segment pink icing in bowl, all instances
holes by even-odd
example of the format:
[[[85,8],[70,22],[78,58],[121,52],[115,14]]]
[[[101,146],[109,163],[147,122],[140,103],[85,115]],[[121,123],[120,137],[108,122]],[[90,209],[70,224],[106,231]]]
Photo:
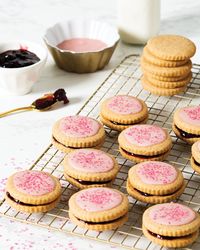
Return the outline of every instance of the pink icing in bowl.
[[[155,206],[151,208],[149,215],[151,219],[152,220],[158,224],[176,226],[187,224],[194,220],[196,217],[195,212],[190,208],[184,205],[176,203],[164,203],[166,204],[155,205]]]
[[[141,124],[143,125],[134,125],[128,128],[123,131],[125,137],[128,142],[134,145],[141,146],[150,146],[161,143],[162,142],[166,139],[166,135],[165,131],[161,128],[155,125]]]
[[[84,38],[73,38],[71,39],[67,39],[57,45],[57,46],[59,49],[71,51],[79,53],[87,52],[98,51],[106,48],[107,46],[107,44],[102,41],[98,39]]]
[[[150,184],[156,184],[160,185],[167,184],[174,182],[177,177],[177,172],[175,168],[175,167],[163,162],[149,161],[150,162],[146,162],[138,164],[137,163],[137,167],[136,172],[139,177],[142,181],[143,183]]]
[[[98,132],[100,128],[100,123],[95,120],[91,118],[82,116],[70,116],[63,118],[60,122],[60,129],[66,136],[73,137],[77,137],[82,138],[86,137],[93,136]]]
[[[119,95],[111,98],[110,99],[107,103],[107,107],[113,112],[124,115],[127,115],[137,113],[141,111],[142,109],[142,105],[140,102],[140,101],[133,97],[125,95]]]
[[[81,150],[76,150],[68,154],[68,162],[70,166],[79,171],[89,173],[107,172],[114,168],[114,163],[111,157],[102,151],[93,149],[79,149]]]
[[[113,189],[105,188],[90,188],[78,192],[76,196],[76,202],[79,207],[84,210],[92,212],[98,212],[108,210],[113,208],[119,205],[122,201],[122,195],[118,192]]]
[[[53,179],[47,173],[39,171],[28,170],[26,171],[21,171],[15,174],[13,178],[13,182],[16,189],[20,192],[30,195],[34,196],[38,196],[43,195],[49,193],[53,191],[55,187],[55,183]]]
[[[66,20],[58,23],[53,26],[48,28],[44,36],[44,40],[58,67],[65,70],[70,72],[83,73],[89,73],[94,72],[103,68],[107,65],[116,47],[119,40],[119,35],[116,27],[113,27],[106,23],[101,21],[82,18],[75,18],[70,20]],[[57,46],[62,47],[61,49]],[[65,41],[63,45],[63,41]]]

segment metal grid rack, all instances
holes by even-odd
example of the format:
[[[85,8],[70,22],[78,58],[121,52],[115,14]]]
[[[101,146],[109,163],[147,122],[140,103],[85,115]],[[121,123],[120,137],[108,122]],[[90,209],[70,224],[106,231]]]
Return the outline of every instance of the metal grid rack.
[[[106,98],[119,94],[129,94],[143,99],[146,103],[149,109],[149,118],[148,123],[153,124],[157,124],[168,129],[173,141],[173,146],[167,161],[181,169],[187,182],[187,186],[184,192],[178,200],[178,201],[187,205],[200,212],[200,176],[192,170],[189,163],[190,153],[190,147],[176,137],[171,129],[172,117],[173,113],[176,108],[190,105],[197,105],[200,101],[200,65],[194,64],[192,69],[193,73],[193,77],[185,93],[171,97],[161,97],[152,95],[142,88],[140,82],[141,72],[139,66],[139,55],[130,55],[122,61],[98,88],[80,110],[78,114],[92,117],[98,119],[99,109],[99,103]],[[141,226],[141,220],[143,212],[148,205],[129,197],[130,204],[129,219],[125,225],[116,230],[100,232],[86,230],[78,227],[71,223],[68,217],[68,199],[77,189],[71,185],[64,179],[62,165],[64,154],[57,151],[51,144],[40,157],[36,160],[31,169],[38,170],[42,170],[51,173],[59,178],[63,188],[61,200],[57,207],[51,211],[46,213],[30,214],[18,212],[6,204],[5,200],[0,201],[0,216],[4,216],[10,219],[32,224],[54,230],[62,231],[68,233],[116,245],[130,249],[141,249],[152,250],[165,249],[151,242],[143,236]],[[126,194],[126,183],[128,170],[133,163],[125,159],[119,154],[117,140],[118,133],[106,128],[106,140],[101,149],[115,156],[120,165],[120,170],[113,186]],[[188,249],[200,249],[200,238]]]

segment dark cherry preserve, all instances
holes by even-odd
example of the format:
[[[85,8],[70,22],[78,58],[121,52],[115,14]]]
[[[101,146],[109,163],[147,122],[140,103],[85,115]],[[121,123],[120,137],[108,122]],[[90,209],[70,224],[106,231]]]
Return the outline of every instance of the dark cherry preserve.
[[[2,53],[0,53],[0,67],[7,68],[17,68],[24,67],[37,63],[40,59],[37,55],[27,50],[23,49],[19,49],[17,50],[8,50]]]

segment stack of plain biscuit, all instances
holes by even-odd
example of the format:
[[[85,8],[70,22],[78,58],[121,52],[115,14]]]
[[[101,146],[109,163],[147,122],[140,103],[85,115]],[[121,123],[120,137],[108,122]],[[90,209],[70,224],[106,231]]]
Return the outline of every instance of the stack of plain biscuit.
[[[192,77],[192,71],[191,73],[192,63],[190,59],[195,53],[196,49],[195,44],[190,40],[182,36],[174,35],[161,35],[153,38],[149,40],[144,48],[143,53],[141,59],[141,66],[143,74],[142,79],[142,84],[143,88],[147,90],[153,94],[164,96],[169,96],[177,94],[183,92],[186,88]]]

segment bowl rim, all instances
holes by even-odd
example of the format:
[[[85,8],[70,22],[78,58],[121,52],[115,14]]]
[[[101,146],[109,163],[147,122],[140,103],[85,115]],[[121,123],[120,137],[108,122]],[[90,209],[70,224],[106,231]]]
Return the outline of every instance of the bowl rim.
[[[26,40],[9,40],[5,42],[0,42],[0,46],[10,44],[22,43],[22,44],[24,43],[28,45],[29,44],[30,44],[40,47],[41,51],[42,49],[44,53],[44,56],[37,62],[31,65],[22,67],[10,68],[6,68],[0,67],[1,72],[2,70],[6,71],[7,69],[7,71],[11,70],[16,71],[16,70],[21,71],[32,68],[40,64],[42,64],[46,62],[48,54],[47,49],[42,44]]]
[[[61,53],[79,54],[83,54],[98,53],[104,51],[113,47],[119,42],[120,38],[119,34],[116,28],[108,23],[100,20],[99,19],[89,18],[70,18],[72,19],[68,19],[58,22],[46,29],[44,36],[43,34],[43,39],[46,44],[52,48],[53,48]],[[61,49],[56,46],[52,45],[51,41],[50,43],[49,41],[46,36],[47,36],[47,32],[52,29],[54,29],[57,25],[65,23],[76,22],[84,22],[82,21],[94,22],[98,22],[99,24],[103,24],[111,28],[113,32],[116,36],[117,38],[111,45],[107,46],[104,48],[98,50],[92,51],[77,52],[70,50],[65,50]]]

